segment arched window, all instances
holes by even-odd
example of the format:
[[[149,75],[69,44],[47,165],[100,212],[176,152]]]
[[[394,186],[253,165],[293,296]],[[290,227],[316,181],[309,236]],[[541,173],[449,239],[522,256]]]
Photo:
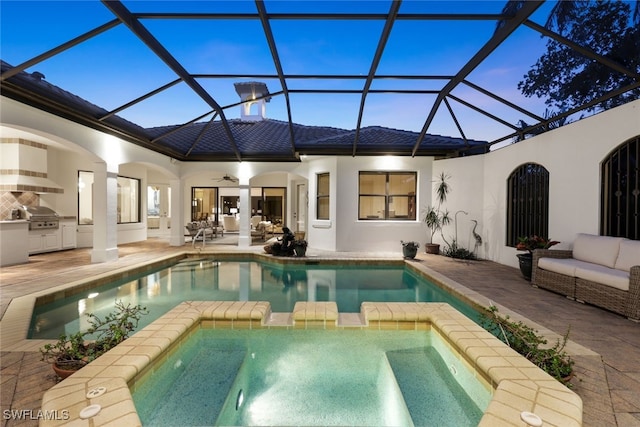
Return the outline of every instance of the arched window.
[[[640,164],[639,160],[640,152],[640,136],[637,136],[620,145],[607,156],[602,163],[601,184],[601,221],[600,234],[609,236],[624,237],[635,240],[640,240]]]
[[[541,165],[533,163],[527,163],[514,170],[507,180],[507,216],[506,245],[515,247],[518,242],[518,237],[537,235],[544,238],[548,238],[548,218],[549,208],[548,204],[549,194],[549,172]]]

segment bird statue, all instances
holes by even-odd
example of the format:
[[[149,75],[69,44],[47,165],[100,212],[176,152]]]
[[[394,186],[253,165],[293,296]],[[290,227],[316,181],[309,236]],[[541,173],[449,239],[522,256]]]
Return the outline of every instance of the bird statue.
[[[472,230],[472,233],[474,237],[476,242],[475,243],[474,252],[476,252],[478,247],[481,245],[482,245],[482,238],[476,231],[476,230],[478,223],[476,220],[470,220],[475,224]]]

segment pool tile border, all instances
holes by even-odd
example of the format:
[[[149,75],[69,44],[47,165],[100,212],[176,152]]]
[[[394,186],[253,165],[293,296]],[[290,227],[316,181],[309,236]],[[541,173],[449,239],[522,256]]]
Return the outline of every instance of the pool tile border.
[[[434,330],[472,371],[477,373],[479,379],[493,390],[493,397],[479,425],[484,426],[523,426],[520,416],[522,411],[533,412],[542,418],[545,426],[582,426],[582,402],[580,397],[531,363],[446,303],[362,303],[361,315],[362,324],[342,326],[335,302],[298,302],[289,316],[274,316],[268,302],[228,302],[205,301],[182,303],[121,344],[46,392],[43,398],[42,410],[51,414],[69,414],[69,419],[42,420],[40,426],[58,426],[67,425],[92,427],[118,425],[141,425],[129,389],[147,372],[178,349],[183,341],[200,328],[262,329],[266,328],[311,329],[353,328],[395,330]],[[80,410],[92,404],[99,404],[103,408],[95,417],[84,420],[79,417]],[[86,398],[87,391],[100,386],[107,387],[107,392],[96,398]]]

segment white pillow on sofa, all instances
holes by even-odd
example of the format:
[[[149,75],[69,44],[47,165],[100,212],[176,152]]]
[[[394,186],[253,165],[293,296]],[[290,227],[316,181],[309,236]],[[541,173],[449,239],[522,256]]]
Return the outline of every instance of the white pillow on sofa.
[[[620,243],[626,239],[618,237],[602,236],[593,235],[589,234],[579,233],[574,241],[573,250],[573,258],[583,261],[606,266],[613,269],[619,252]]]
[[[620,244],[620,248],[618,256],[615,265],[615,269],[621,270],[629,272],[632,266],[640,265],[640,241],[630,240],[623,240]]]

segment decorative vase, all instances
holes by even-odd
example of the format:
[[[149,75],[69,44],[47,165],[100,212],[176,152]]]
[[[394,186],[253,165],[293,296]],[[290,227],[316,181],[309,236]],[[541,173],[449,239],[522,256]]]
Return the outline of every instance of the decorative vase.
[[[440,245],[439,244],[427,243],[425,245],[425,252],[429,254],[439,254],[439,249]]]
[[[403,254],[404,258],[413,259],[414,259],[417,253],[418,247],[414,245],[407,245],[403,244]]]
[[[517,254],[519,261],[519,267],[521,272],[525,278],[529,281],[531,281],[532,271],[532,253],[527,253],[525,254]]]
[[[302,245],[295,245],[294,247],[294,251],[297,257],[304,257],[306,254],[306,246]]]

